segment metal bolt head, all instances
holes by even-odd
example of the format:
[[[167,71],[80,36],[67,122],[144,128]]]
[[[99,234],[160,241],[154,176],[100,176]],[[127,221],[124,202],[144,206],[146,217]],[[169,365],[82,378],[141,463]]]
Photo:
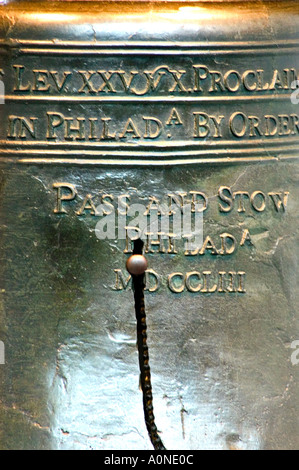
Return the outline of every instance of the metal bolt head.
[[[138,255],[136,254],[129,257],[126,264],[126,268],[129,273],[136,276],[144,274],[147,269],[148,265],[147,260],[143,255]]]

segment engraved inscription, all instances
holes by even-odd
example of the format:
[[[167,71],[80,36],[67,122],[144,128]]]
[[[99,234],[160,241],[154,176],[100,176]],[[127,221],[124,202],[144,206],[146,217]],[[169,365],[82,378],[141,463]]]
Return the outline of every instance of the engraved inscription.
[[[269,141],[278,137],[295,137],[299,135],[299,114],[266,114],[261,113],[247,114],[237,111],[227,115],[217,114],[208,114],[195,108],[188,112],[179,108],[170,108],[164,106],[158,115],[135,114],[131,116],[125,115],[121,117],[103,114],[96,117],[66,115],[59,112],[47,111],[44,116],[20,115],[9,115],[8,120],[6,137],[8,141],[23,140],[49,142],[79,143],[132,142],[170,141],[188,141],[193,144],[202,142],[203,146],[208,139],[220,143],[224,140],[249,141],[253,142],[265,138]]]
[[[287,211],[290,199],[290,191],[262,190],[258,189],[249,191],[245,189],[221,185],[212,195],[199,189],[169,193],[162,199],[152,195],[148,196],[148,200],[133,201],[131,192],[117,195],[108,192],[96,193],[80,193],[74,184],[65,182],[54,182],[52,186],[55,197],[53,212],[57,217],[67,217],[90,218],[98,220],[95,231],[98,239],[106,239],[121,240],[124,254],[132,253],[134,241],[141,237],[144,241],[144,254],[177,257],[186,257],[192,262],[203,258],[204,265],[187,272],[177,271],[165,274],[149,268],[146,274],[148,292],[155,292],[164,287],[176,295],[185,292],[204,294],[243,294],[247,293],[246,282],[246,271],[241,267],[231,266],[231,261],[236,257],[243,259],[252,253],[260,239],[254,235],[255,231],[244,223],[238,226],[231,226],[229,232],[210,226],[205,227],[205,218],[211,210],[218,212],[219,216],[224,218],[244,214],[246,219],[262,217],[269,212],[279,220]],[[115,277],[113,287],[114,291],[125,291],[131,287],[131,276],[120,267],[113,271]],[[215,270],[215,260],[221,263],[221,269]],[[223,268],[222,260],[230,263],[230,267]],[[214,263],[213,271],[208,265],[209,261]],[[199,220],[203,223],[201,231]]]
[[[179,272],[173,272],[166,276],[166,285],[171,292],[177,294],[183,293],[184,291],[193,293],[210,294],[220,293],[227,294],[237,293],[242,294],[246,294],[245,281],[246,273],[242,271],[234,272],[236,271],[219,271],[218,273],[202,270],[204,271],[193,271],[185,273]],[[112,290],[119,291],[123,291],[131,288],[132,280],[131,276],[119,269],[115,269],[115,283]],[[146,270],[146,291],[151,292],[156,292],[161,288],[162,282],[161,275],[152,270]]]
[[[80,216],[89,215],[96,216],[109,215],[114,211],[126,216],[129,212],[131,197],[128,193],[117,195],[105,193],[94,194],[86,193],[80,194],[74,184],[66,182],[54,182],[52,187],[56,194],[56,204],[53,210],[54,214],[67,214],[72,210],[69,206],[69,201],[74,201],[77,206],[72,205],[73,210]],[[286,212],[290,195],[290,191],[270,191],[264,192],[260,190],[251,191],[243,190],[234,190],[228,186],[220,186],[217,191],[217,206],[220,213],[230,213],[234,212],[243,213],[247,213],[251,211],[260,213],[271,210],[280,213]],[[159,216],[166,214],[171,216],[179,212],[183,213],[185,208],[189,205],[191,213],[200,212],[205,212],[209,209],[211,197],[203,191],[191,190],[187,192],[167,193],[162,201],[155,196],[149,196],[146,204],[142,206],[144,210],[144,216],[150,216],[152,212]],[[101,203],[101,213],[96,209]]]
[[[227,61],[216,61],[212,54],[201,55],[182,50],[180,55],[171,54],[165,59],[165,49],[160,55],[159,46],[155,54],[147,53],[128,54],[115,51],[109,56],[100,53],[94,57],[81,54],[79,62],[76,54],[62,55],[58,64],[54,48],[46,55],[31,57],[29,51],[9,66],[4,66],[2,75],[6,92],[0,136],[0,152],[5,158],[9,153],[21,162],[48,161],[51,157],[60,162],[81,162],[113,164],[120,160],[130,165],[130,159],[141,164],[160,164],[164,162],[181,163],[185,161],[203,163],[216,159],[220,161],[254,161],[258,159],[297,158],[299,154],[299,112],[290,99],[299,79],[299,65],[297,55],[279,55],[274,61],[264,60],[262,55],[255,57],[254,63],[243,55],[228,53]]]
[[[14,76],[13,91],[25,93],[58,93],[62,94],[73,93],[81,95],[122,94],[141,96],[154,93],[181,94],[206,94],[252,92],[264,93],[264,92],[292,90],[293,84],[299,77],[299,71],[294,68],[289,68],[266,70],[261,66],[260,68],[239,70],[231,69],[222,70],[200,63],[184,68],[177,65],[162,64],[150,69],[124,68],[110,69],[100,68],[71,70],[68,68],[64,70],[38,69],[31,69],[25,65],[13,64]]]

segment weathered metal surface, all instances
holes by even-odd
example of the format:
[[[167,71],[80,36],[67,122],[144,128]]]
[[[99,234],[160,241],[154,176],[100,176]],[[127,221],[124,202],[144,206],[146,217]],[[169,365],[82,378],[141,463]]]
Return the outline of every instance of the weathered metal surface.
[[[298,293],[299,108],[295,81],[299,78],[298,1],[264,2],[133,3],[99,2],[13,2],[0,9],[0,70],[5,89],[5,104],[0,104],[1,214],[0,340],[5,347],[5,364],[0,364],[0,449],[151,449],[143,418],[139,376],[133,295],[125,268],[131,244],[117,236],[127,208],[142,203],[148,218],[167,206],[173,217],[189,207],[193,223],[197,214],[203,213],[203,240],[193,249],[170,230],[155,243],[144,237],[149,270],[145,297],[156,422],[167,449],[298,449]],[[114,210],[116,215],[115,234],[111,239],[98,239],[96,228]],[[133,214],[128,214],[127,224],[132,225]]]

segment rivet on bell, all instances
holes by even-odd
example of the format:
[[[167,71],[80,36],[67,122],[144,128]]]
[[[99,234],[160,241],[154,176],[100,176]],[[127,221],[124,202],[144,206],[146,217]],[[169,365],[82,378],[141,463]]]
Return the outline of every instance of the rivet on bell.
[[[129,273],[136,276],[144,274],[147,269],[148,265],[147,260],[143,255],[138,255],[136,254],[129,257],[126,264],[126,268]]]

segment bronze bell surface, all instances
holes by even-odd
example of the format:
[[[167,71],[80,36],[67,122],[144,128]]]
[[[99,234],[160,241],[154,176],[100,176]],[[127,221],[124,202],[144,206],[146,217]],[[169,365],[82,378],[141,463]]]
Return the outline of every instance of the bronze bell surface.
[[[197,2],[33,1],[3,1],[0,10],[0,103],[1,226],[0,301],[0,448],[46,450],[149,450],[153,448],[173,450],[289,450],[298,448],[298,404],[299,331],[298,327],[299,93],[299,1],[201,1]]]

